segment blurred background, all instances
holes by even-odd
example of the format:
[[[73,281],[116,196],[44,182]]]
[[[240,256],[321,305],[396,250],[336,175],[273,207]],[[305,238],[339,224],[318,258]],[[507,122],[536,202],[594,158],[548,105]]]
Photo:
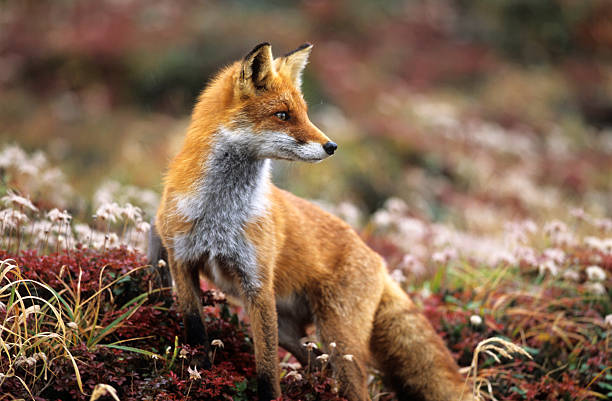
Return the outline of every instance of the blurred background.
[[[91,213],[91,204],[81,199],[109,196],[125,187],[142,189],[134,196],[147,199],[152,213],[168,159],[179,149],[197,93],[220,67],[244,56],[256,43],[270,41],[277,56],[309,41],[315,45],[303,82],[312,120],[340,145],[336,156],[315,166],[277,162],[274,180],[278,185],[307,198],[342,206],[339,212],[359,225],[358,219],[380,208],[390,196],[404,200],[412,217],[480,233],[498,230],[503,221],[526,218],[544,220],[575,204],[599,216],[612,214],[612,2],[607,0],[341,1],[208,1],[170,0],[28,1],[0,1],[0,140],[3,147],[0,166],[22,149],[31,164],[59,166],[62,172],[43,168],[39,178],[48,182],[31,190],[30,196],[66,207],[77,215]],[[63,192],[53,200],[49,192]]]

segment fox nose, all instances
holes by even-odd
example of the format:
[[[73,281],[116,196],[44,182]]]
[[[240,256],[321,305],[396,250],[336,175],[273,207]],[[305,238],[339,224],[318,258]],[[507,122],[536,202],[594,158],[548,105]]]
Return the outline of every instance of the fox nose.
[[[326,153],[330,155],[334,154],[334,153],[337,148],[338,147],[336,143],[329,141],[323,145],[323,147]]]

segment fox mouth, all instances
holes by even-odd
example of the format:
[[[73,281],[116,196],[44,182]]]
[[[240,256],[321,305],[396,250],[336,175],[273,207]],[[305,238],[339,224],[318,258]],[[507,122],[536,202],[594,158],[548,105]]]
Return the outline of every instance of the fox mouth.
[[[314,156],[306,156],[300,153],[298,150],[294,149],[287,149],[288,153],[293,157],[287,157],[286,160],[295,161],[300,161],[312,163],[317,163],[323,160],[329,156],[329,155],[325,154],[320,157]]]
[[[300,161],[312,163],[316,163],[320,162],[326,158],[326,157],[319,158],[313,157],[305,157],[300,155],[296,152],[292,151],[287,152],[291,154],[291,156],[279,155],[275,157],[274,158],[278,160],[295,161]]]

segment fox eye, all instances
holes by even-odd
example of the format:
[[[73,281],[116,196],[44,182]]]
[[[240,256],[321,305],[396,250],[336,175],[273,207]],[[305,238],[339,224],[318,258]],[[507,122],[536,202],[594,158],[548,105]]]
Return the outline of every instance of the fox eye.
[[[276,112],[274,115],[274,116],[283,121],[287,121],[289,118],[289,113],[285,112]]]

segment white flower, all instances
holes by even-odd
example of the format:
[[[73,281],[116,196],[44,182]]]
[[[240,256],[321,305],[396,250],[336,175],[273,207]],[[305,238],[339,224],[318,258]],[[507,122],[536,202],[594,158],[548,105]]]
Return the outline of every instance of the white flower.
[[[19,146],[15,145],[6,145],[0,154],[0,167],[3,168],[13,167],[17,168],[21,165],[28,162],[28,158],[26,154]]]
[[[432,260],[436,263],[441,264],[446,263],[452,259],[456,259],[457,257],[457,252],[455,249],[451,248],[445,248],[444,250],[437,252],[435,252],[432,256]]]
[[[9,190],[7,195],[0,199],[4,204],[8,206],[10,204],[17,205],[21,207],[24,207],[33,211],[39,211],[30,200],[24,197],[18,195],[14,192]]]
[[[0,212],[0,220],[5,229],[8,228],[15,228],[20,225],[28,222],[28,217],[23,213],[17,210],[11,209],[5,209]]]
[[[575,237],[572,233],[568,232],[559,232],[551,237],[553,242],[556,246],[560,246],[571,247],[575,246],[577,241],[576,241]]]
[[[197,380],[201,379],[201,376],[199,372],[196,367],[195,365],[194,368],[188,367],[188,371],[190,378],[190,380]]]
[[[361,215],[360,211],[356,206],[351,203],[347,202],[341,202],[336,208],[336,214],[352,226],[357,228],[361,219]]]
[[[138,222],[142,220],[142,211],[139,207],[135,206],[130,203],[126,203],[121,209],[120,207],[121,213],[121,215],[125,216],[128,220],[130,220],[134,222]]]
[[[604,281],[606,278],[606,273],[601,267],[594,265],[586,268],[586,272],[587,274],[588,280],[593,281]]]
[[[567,269],[563,274],[563,278],[566,278],[564,279],[572,281],[576,282],[579,281],[580,278],[579,273],[572,269]]]
[[[78,330],[78,324],[75,322],[70,322],[66,324],[70,329],[74,330]]]
[[[430,289],[426,287],[423,287],[419,292],[421,297],[424,299],[429,298],[432,294]]]
[[[302,375],[295,371],[291,371],[287,373],[285,377],[290,378],[288,377],[293,377],[295,380],[300,381],[302,380]]]
[[[516,265],[518,262],[517,258],[513,254],[506,250],[499,250],[501,251],[494,252],[491,257],[490,260],[491,265],[495,266],[501,263],[509,265]]]
[[[89,240],[91,236],[91,229],[87,224],[83,224],[79,223],[74,225],[74,230],[79,241],[85,242]]]
[[[115,233],[112,233],[105,235],[105,237],[108,246],[113,247],[117,246],[120,244],[120,240],[117,234]]]
[[[61,245],[59,246],[63,246],[66,247],[67,245],[67,240],[65,236],[63,235],[58,235],[57,238],[57,243]]]
[[[67,222],[71,220],[72,216],[66,211],[63,212],[56,208],[53,209],[47,213],[47,218],[53,222]]]
[[[159,259],[157,264],[158,266],[158,267],[162,268],[167,266],[167,264],[163,259]]]
[[[399,198],[393,197],[391,198],[390,198],[385,201],[384,208],[393,214],[400,214],[400,215],[405,213],[408,211],[408,207],[406,203],[401,199]]]
[[[101,249],[105,244],[106,239],[104,234],[96,230],[92,230],[91,235],[91,244],[92,248],[97,249]]]
[[[37,221],[33,221],[30,227],[34,236],[38,236],[42,240],[53,230],[54,224],[47,220],[41,220]]]
[[[353,355],[351,354],[345,354],[344,356],[343,354],[343,359],[348,360],[346,361],[351,361],[351,363],[354,359]]]
[[[596,237],[589,236],[584,238],[584,244],[589,248],[595,250],[603,251],[604,247],[603,241],[600,239]]]
[[[214,346],[222,348],[224,348],[224,343],[219,339],[215,339],[211,341],[211,345]]]
[[[385,228],[389,226],[394,222],[393,217],[388,211],[384,210],[379,210],[374,213],[374,214],[372,218],[372,221],[376,227]]]
[[[279,366],[283,369],[297,370],[302,366],[298,363],[281,362],[280,361]]]
[[[398,267],[403,270],[405,269],[417,276],[421,275],[425,273],[425,268],[421,261],[414,256],[410,254],[405,254],[402,259]]]
[[[43,362],[47,362],[47,358],[46,354],[42,352],[37,352],[39,353],[34,354],[34,358],[37,360],[42,360]]]
[[[400,284],[406,281],[406,278],[402,271],[399,269],[394,269],[390,274],[391,278],[398,283],[400,283]]]
[[[543,275],[548,271],[553,277],[558,275],[558,270],[559,270],[556,264],[551,260],[546,260],[546,261],[540,264],[539,267],[539,274]]]
[[[26,363],[27,358],[25,356],[21,355],[14,359],[14,365],[15,367],[19,367]]]
[[[179,353],[179,358],[186,359],[188,354],[187,350],[184,348],[182,348]]]
[[[565,260],[565,254],[561,249],[555,248],[547,248],[549,249],[544,250],[543,255],[545,259],[552,261],[558,264],[563,264]]]
[[[470,316],[470,323],[475,326],[480,326],[482,323],[482,318],[478,315],[474,315]]]
[[[14,364],[17,367],[24,366],[22,365],[26,364],[31,367],[35,365],[37,360],[33,357],[26,357],[22,355],[16,358]]]
[[[329,359],[329,355],[324,353],[316,357],[316,360],[321,361],[324,363],[326,363]]]
[[[318,349],[318,346],[313,342],[307,342],[302,345],[310,351],[312,351],[314,349]]]
[[[427,233],[427,229],[423,222],[414,218],[404,217],[399,218],[395,218],[399,233],[407,239],[422,239]]]
[[[604,286],[599,282],[590,282],[592,283],[587,283],[585,287],[589,292],[591,292],[596,295],[602,295],[606,294],[606,290]]]
[[[585,245],[591,249],[601,252],[605,254],[612,255],[612,238],[600,239],[596,237],[586,237],[584,240]]]
[[[604,321],[605,325],[612,328],[612,314],[608,314],[607,316],[606,314]]]
[[[113,223],[117,221],[118,217],[120,216],[123,210],[117,203],[114,202],[110,203],[104,203],[97,209],[95,214],[96,218],[100,218],[103,220],[109,221]]]
[[[142,221],[141,221],[136,224],[136,230],[139,232],[143,233],[147,233],[149,232],[151,227],[150,223]]]
[[[331,342],[329,345],[332,350],[336,348],[337,344],[335,342]]]

